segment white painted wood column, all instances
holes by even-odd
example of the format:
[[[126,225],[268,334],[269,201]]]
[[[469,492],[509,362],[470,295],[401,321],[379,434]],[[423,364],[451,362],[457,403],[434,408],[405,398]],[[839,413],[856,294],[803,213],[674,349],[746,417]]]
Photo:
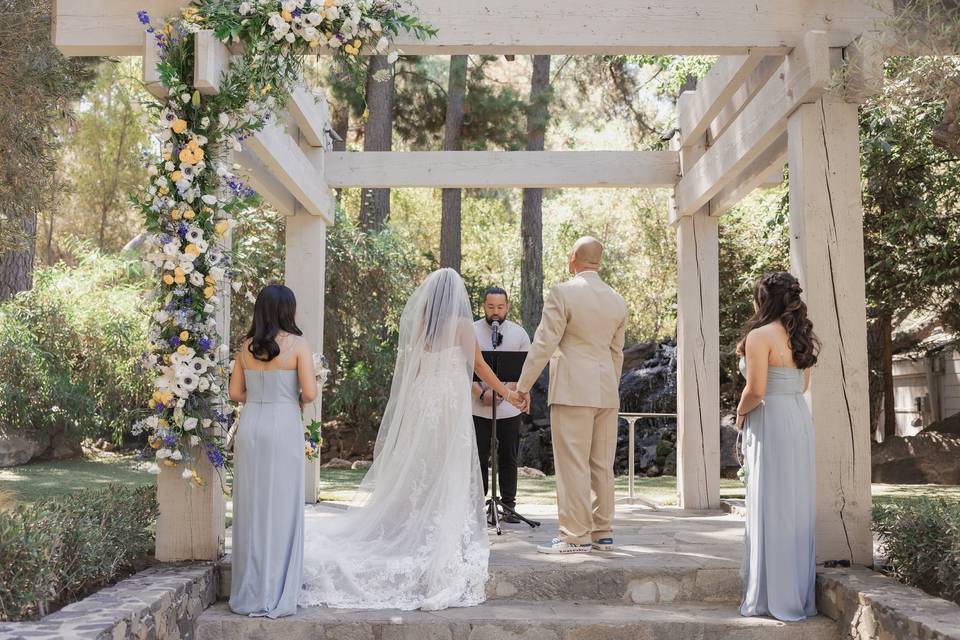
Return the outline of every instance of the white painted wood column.
[[[699,213],[680,218],[677,224],[678,287],[677,352],[677,482],[680,507],[684,509],[716,509],[720,507],[719,483],[720,477],[719,344],[719,311],[718,236],[719,218]]]
[[[297,301],[297,323],[315,353],[323,353],[323,336],[325,273],[326,221],[321,217],[310,215],[299,206],[297,213],[285,219],[286,229],[285,285],[294,291]],[[307,503],[315,503],[319,497],[320,477],[320,463],[307,461],[305,468],[305,499]],[[322,391],[316,402],[304,408],[304,419],[307,424],[315,418],[319,420],[321,415]]]
[[[802,105],[788,119],[788,142],[791,249],[791,268],[801,282],[814,329],[823,344],[817,366],[813,369],[807,398],[812,414],[816,437],[817,560],[846,559],[859,564],[872,565],[871,510],[871,484],[863,237],[857,106],[827,95],[815,103]]]
[[[676,219],[678,272],[677,291],[677,477],[678,502],[681,508],[697,510],[720,508],[719,482],[720,477],[719,328],[719,217],[709,216],[709,204],[692,214]],[[705,151],[705,140],[702,136],[692,144],[684,142],[680,152],[682,170],[688,169]],[[678,104],[681,113],[687,110],[692,93],[684,93]]]

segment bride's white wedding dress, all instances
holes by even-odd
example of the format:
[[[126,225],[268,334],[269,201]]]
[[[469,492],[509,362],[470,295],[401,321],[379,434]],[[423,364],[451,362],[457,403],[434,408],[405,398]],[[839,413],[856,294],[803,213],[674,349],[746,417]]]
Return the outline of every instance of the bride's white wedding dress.
[[[455,271],[441,270],[432,274],[410,299],[401,320],[400,343],[391,396],[378,436],[374,460],[350,509],[342,514],[308,524],[305,530],[304,583],[299,602],[303,606],[323,605],[346,608],[437,609],[480,604],[485,598],[489,552],[479,465],[472,418],[470,389],[474,343],[472,319],[465,289]]]

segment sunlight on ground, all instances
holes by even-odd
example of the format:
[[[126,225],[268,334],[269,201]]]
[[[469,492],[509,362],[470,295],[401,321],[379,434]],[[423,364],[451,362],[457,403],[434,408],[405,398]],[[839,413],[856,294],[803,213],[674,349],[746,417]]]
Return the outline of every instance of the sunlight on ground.
[[[0,469],[0,511],[11,508],[18,503],[31,503],[44,498],[68,494],[75,491],[116,483],[131,485],[145,485],[154,483],[155,478],[146,472],[144,463],[136,461],[132,454],[109,454],[66,460],[42,462]],[[960,486],[873,484],[874,504],[887,504],[923,498],[941,497],[960,501]],[[322,470],[321,500],[340,502],[348,502],[366,472],[361,470]],[[636,479],[636,495],[664,505],[676,504],[676,479],[672,475],[654,478],[640,477]],[[518,501],[525,504],[555,505],[555,481],[552,476],[544,478],[523,478],[519,480]],[[738,480],[720,479],[721,496],[725,498],[743,498],[744,487]],[[627,497],[627,476],[616,478],[616,498]]]

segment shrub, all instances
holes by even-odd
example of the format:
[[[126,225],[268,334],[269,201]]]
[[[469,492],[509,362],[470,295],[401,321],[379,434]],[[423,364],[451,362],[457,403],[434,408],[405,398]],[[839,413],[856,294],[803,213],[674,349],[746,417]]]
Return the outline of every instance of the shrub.
[[[75,268],[61,264],[36,271],[34,288],[0,305],[0,431],[65,431],[76,436],[112,436],[116,439],[132,421],[131,413],[145,407],[149,387],[146,375],[139,367],[139,358],[146,341],[146,314],[142,306],[142,280],[137,263],[118,257],[108,257],[89,250]]]
[[[20,505],[14,511],[0,512],[0,619],[5,621],[31,618],[43,615],[53,608],[81,597],[132,567],[134,562],[153,550],[157,507],[155,486],[130,487],[123,485],[113,485],[104,489],[88,490],[27,505]]]
[[[920,588],[928,593],[960,603],[960,502],[946,500],[919,499],[897,504],[879,505],[874,508],[873,526],[887,554],[891,573],[902,582]]]

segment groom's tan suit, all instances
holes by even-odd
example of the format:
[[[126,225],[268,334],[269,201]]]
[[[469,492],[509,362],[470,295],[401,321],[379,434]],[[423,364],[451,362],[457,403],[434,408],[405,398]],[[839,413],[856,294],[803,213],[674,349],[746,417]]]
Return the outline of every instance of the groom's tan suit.
[[[552,438],[556,472],[560,538],[569,544],[584,544],[611,537],[614,506],[614,485],[613,466],[616,444],[619,401],[619,381],[622,369],[626,314],[626,306],[622,297],[600,279],[596,271],[582,271],[572,279],[554,287],[544,305],[543,314],[517,385],[519,391],[528,393],[549,360],[550,367],[548,402],[550,407]]]

